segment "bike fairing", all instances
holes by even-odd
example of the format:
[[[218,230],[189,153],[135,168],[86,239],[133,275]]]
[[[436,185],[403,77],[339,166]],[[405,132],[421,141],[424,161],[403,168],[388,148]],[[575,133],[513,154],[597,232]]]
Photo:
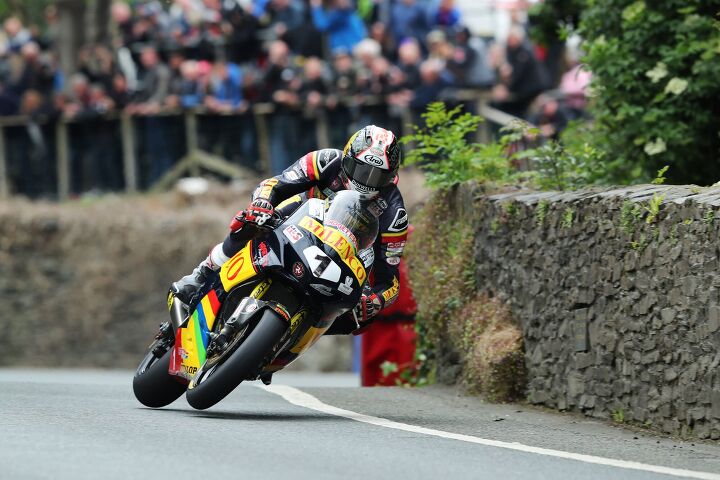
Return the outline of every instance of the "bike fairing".
[[[341,167],[343,152],[337,149],[324,149],[308,153],[279,175],[262,181],[253,194],[253,200],[260,198],[266,199],[273,205],[277,206],[287,199],[297,195],[299,202],[308,198],[330,199],[338,192],[346,189],[343,184]],[[379,235],[375,245],[375,261],[373,266],[374,280],[372,291],[383,301],[383,308],[393,303],[397,297],[397,287],[399,275],[398,265],[407,239],[408,217],[401,194],[396,184],[397,176],[392,184],[380,190],[377,203],[381,210],[379,217]]]
[[[368,275],[360,256],[361,248],[372,243],[377,234],[377,219],[372,220],[375,224],[374,230],[364,232],[345,221],[339,221],[321,217],[317,219],[311,217],[313,208],[324,202],[317,198],[303,204],[271,235],[249,241],[245,247],[221,267],[218,284],[204,296],[184,325],[175,331],[175,345],[170,362],[169,374],[189,382],[210,357],[211,334],[223,304],[235,289],[264,277],[254,288],[249,297],[239,304],[236,310],[248,314],[263,307],[262,300],[274,281],[266,276],[271,270],[276,275],[283,275],[282,267],[295,251],[302,251],[309,268],[303,267],[303,260],[295,261],[291,272],[300,282],[324,295],[322,315],[311,325],[306,325],[303,331],[296,332],[297,327],[306,321],[311,310],[301,309],[292,314],[280,304],[272,302],[269,306],[289,322],[291,337],[272,362],[266,365],[262,372],[270,373],[283,368],[311,346],[325,333],[339,313],[347,310],[356,304]],[[342,230],[350,230],[357,243],[353,244],[336,225],[343,225]],[[342,263],[342,268],[327,256],[331,251],[338,255],[334,258]],[[312,261],[323,256],[323,266],[319,269]],[[285,235],[285,230],[297,230],[301,236]],[[340,295],[333,293],[330,286],[335,284]],[[290,248],[283,247],[283,242],[289,242]],[[298,264],[302,270],[295,271]]]

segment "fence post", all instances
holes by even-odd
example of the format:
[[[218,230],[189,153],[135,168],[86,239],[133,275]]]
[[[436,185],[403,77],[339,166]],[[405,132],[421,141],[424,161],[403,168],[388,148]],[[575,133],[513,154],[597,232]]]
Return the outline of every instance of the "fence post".
[[[253,110],[255,118],[256,129],[258,145],[258,153],[266,174],[271,176],[272,170],[270,160],[270,155],[269,138],[267,120],[267,115],[258,105]]]
[[[184,114],[186,137],[187,155],[190,156],[194,155],[199,149],[197,126],[197,118],[195,114],[192,110],[186,110]],[[189,171],[190,175],[196,177],[200,175],[200,169],[198,163],[192,162],[189,166]]]
[[[57,123],[56,128],[57,156],[57,165],[58,197],[60,201],[65,200],[69,197],[70,189],[70,171],[69,148],[69,144],[67,124],[64,120],[60,119]]]
[[[487,144],[491,143],[492,139],[490,124],[487,118],[483,117],[483,121],[480,123],[479,128],[477,134],[477,141],[482,144]],[[484,94],[477,97],[476,106],[476,110],[478,115],[482,116],[482,113],[487,105],[487,98]]]
[[[317,147],[321,149],[330,147],[330,142],[329,138],[327,116],[326,111],[317,111],[315,126],[316,124],[316,139]]]
[[[123,155],[123,167],[126,192],[131,193],[136,192],[138,187],[137,170],[137,165],[135,155],[135,143],[132,119],[130,115],[126,113],[122,113],[120,119],[122,143]]]
[[[7,167],[7,158],[5,144],[5,126],[0,126],[0,198],[4,199],[10,197],[9,181]]]

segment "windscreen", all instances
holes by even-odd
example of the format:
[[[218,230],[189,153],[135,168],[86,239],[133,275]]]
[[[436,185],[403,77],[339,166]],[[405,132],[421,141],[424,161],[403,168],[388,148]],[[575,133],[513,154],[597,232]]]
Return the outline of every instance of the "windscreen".
[[[324,217],[324,224],[337,230],[341,233],[355,246],[357,251],[367,248],[373,244],[378,234],[378,220],[367,208],[369,204],[366,200],[362,200],[358,192],[346,190],[337,193],[334,198]]]

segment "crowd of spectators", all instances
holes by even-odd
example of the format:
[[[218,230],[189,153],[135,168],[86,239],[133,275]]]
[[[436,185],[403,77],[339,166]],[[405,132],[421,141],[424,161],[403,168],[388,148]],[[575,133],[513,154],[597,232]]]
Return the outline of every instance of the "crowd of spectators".
[[[144,151],[146,185],[160,177],[182,154],[182,124],[168,113],[190,108],[201,110],[200,135],[203,147],[251,167],[257,167],[258,149],[252,106],[263,103],[273,107],[267,122],[272,173],[277,173],[306,151],[316,147],[315,120],[321,112],[327,120],[330,144],[341,147],[351,131],[361,124],[377,123],[399,130],[409,111],[414,119],[434,100],[453,101],[459,89],[486,89],[495,107],[517,116],[535,119],[549,137],[555,136],[571,118],[583,113],[586,75],[577,68],[574,78],[560,78],[559,72],[550,72],[527,37],[527,25],[518,12],[505,45],[472,36],[453,0],[139,0],[128,3],[117,1],[111,8],[112,39],[106,44],[85,45],[78,53],[76,72],[62,73],[54,49],[58,34],[56,9],[47,7],[44,29],[26,28],[18,18],[8,17],[3,23],[4,38],[0,38],[0,115],[61,116],[78,124],[83,120],[105,118],[108,113],[123,111],[135,115]],[[113,136],[112,128],[98,136],[94,129],[99,122],[88,122],[94,127],[75,127],[74,150],[93,153],[78,163],[79,190],[90,188],[104,174],[103,188],[119,188],[119,171],[111,151],[94,145],[102,135]],[[559,86],[570,90],[569,102],[540,95]],[[530,108],[540,97],[542,106]]]

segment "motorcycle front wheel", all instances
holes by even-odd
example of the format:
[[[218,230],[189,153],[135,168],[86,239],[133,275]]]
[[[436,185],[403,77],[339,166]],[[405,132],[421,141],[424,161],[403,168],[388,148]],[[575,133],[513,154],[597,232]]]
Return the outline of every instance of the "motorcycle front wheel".
[[[268,353],[281,339],[288,327],[288,323],[272,310],[266,310],[257,325],[231,355],[223,362],[211,367],[206,371],[204,366],[196,375],[186,394],[187,401],[195,409],[204,410],[214,405],[224,398],[244,380],[255,373]]]
[[[169,365],[173,349],[171,348],[160,358],[156,357],[151,348],[139,366],[133,379],[133,389],[135,396],[139,402],[148,407],[154,408],[158,408],[166,406],[178,399],[187,390],[187,384],[180,379],[168,373]]]

